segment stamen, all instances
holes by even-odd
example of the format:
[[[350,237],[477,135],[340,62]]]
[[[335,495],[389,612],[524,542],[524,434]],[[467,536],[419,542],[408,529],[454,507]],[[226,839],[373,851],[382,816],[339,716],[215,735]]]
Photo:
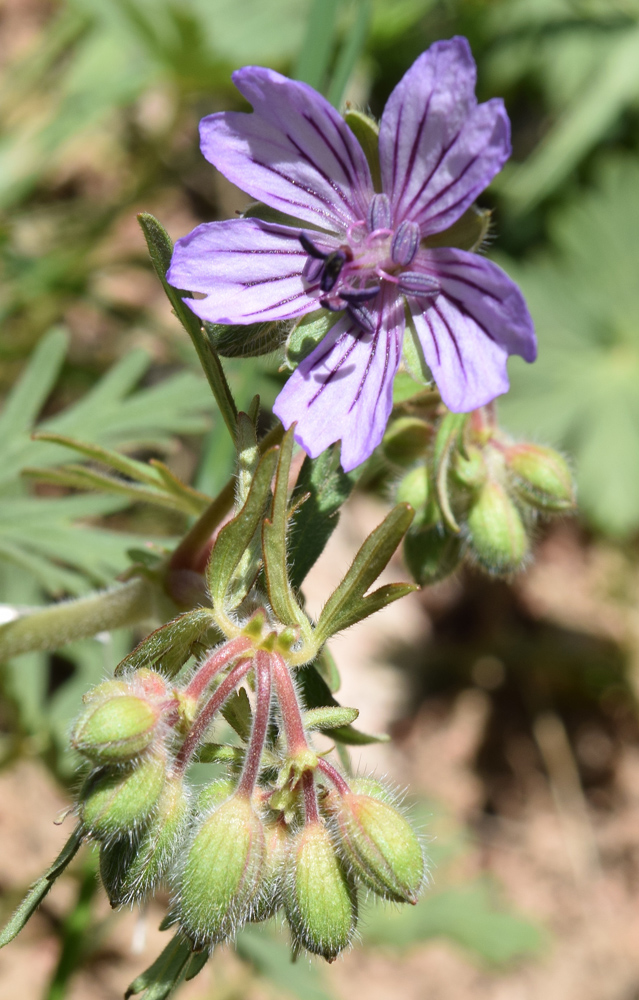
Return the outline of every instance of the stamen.
[[[418,225],[414,222],[405,219],[400,225],[396,231],[391,246],[391,255],[394,262],[400,265],[405,266],[411,263],[417,252],[419,245],[420,231]]]
[[[345,301],[353,305],[357,305],[363,302],[369,301],[377,296],[381,288],[380,284],[365,288],[348,290],[340,289],[339,295]]]
[[[317,247],[315,245],[305,233],[301,232],[298,237],[300,243],[305,251],[312,257],[318,260],[326,260],[329,255],[323,252]]]
[[[346,254],[341,250],[337,250],[325,257],[324,269],[320,283],[320,287],[323,292],[330,292],[336,284],[343,266],[346,260]]]
[[[375,319],[372,313],[364,306],[352,304],[346,310],[351,319],[366,333],[375,333]]]
[[[388,196],[383,193],[374,195],[368,207],[367,218],[367,222],[368,228],[371,233],[380,229],[388,229],[391,224],[391,206]]]
[[[309,255],[302,271],[302,276],[308,283],[314,283],[319,280],[319,279],[324,267],[323,261]]]
[[[440,284],[435,277],[423,273],[407,271],[399,275],[398,286],[401,291],[405,294],[420,297],[436,296],[440,290]]]

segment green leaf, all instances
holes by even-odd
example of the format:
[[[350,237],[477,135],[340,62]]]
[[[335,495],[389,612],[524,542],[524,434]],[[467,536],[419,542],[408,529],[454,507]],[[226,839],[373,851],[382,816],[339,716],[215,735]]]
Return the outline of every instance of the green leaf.
[[[344,711],[332,694],[326,682],[315,667],[311,665],[299,670],[296,674],[302,696],[302,701],[308,713],[317,709],[321,711],[326,709]],[[325,730],[326,735],[342,744],[363,745],[381,742],[387,742],[389,738],[385,735],[375,735],[362,732],[349,724]]]
[[[435,482],[438,502],[446,524],[453,533],[459,533],[459,527],[451,507],[449,489],[449,472],[452,455],[459,445],[464,427],[468,419],[468,414],[447,412],[441,421],[436,434],[433,457],[435,474]]]
[[[295,68],[294,77],[308,84],[323,93],[328,67],[332,54],[333,40],[335,35],[340,4],[338,0],[313,0],[305,39]]]
[[[300,626],[304,632],[308,632],[309,626],[308,620],[300,607],[289,581],[287,551],[288,505],[288,482],[294,442],[294,424],[286,434],[281,445],[270,519],[265,519],[262,526],[262,545],[266,583],[271,605],[280,622],[288,626]]]
[[[204,326],[210,342],[220,356],[230,358],[261,357],[272,353],[280,348],[286,337],[287,326],[281,322],[269,322],[240,326],[210,324],[205,322]]]
[[[382,185],[379,155],[379,126],[370,116],[358,110],[348,108],[344,114],[344,119],[357,138],[367,158],[375,191],[379,192],[383,189]]]
[[[33,354],[25,371],[5,400],[2,414],[0,418],[0,439],[3,451],[20,432],[28,433],[54,386],[63,364],[68,344],[68,334],[60,328],[53,328],[42,338]]]
[[[307,730],[329,730],[350,725],[359,715],[359,710],[340,706],[327,706],[309,710],[304,713],[304,725]]]
[[[347,30],[345,40],[340,51],[327,95],[328,101],[338,108],[340,104],[352,73],[362,53],[368,37],[372,12],[371,0],[358,0],[355,10],[355,21]]]
[[[225,703],[221,711],[225,719],[240,737],[243,741],[248,742],[251,733],[252,723],[252,711],[246,690],[240,687]]]
[[[153,631],[128,654],[118,665],[115,672],[117,677],[130,670],[137,670],[143,667],[158,664],[167,676],[173,676],[190,656],[193,645],[210,629],[215,627],[212,611],[206,608],[201,608],[184,614]]]
[[[62,873],[77,853],[82,843],[82,830],[78,825],[54,862],[44,874],[33,886],[0,934],[0,949],[14,939],[31,917],[50,889],[55,881]]]
[[[287,339],[285,348],[286,366],[289,371],[294,371],[297,367],[315,348],[323,339],[336,322],[336,314],[327,310],[319,309],[301,319],[294,327]]]
[[[338,522],[340,508],[351,493],[356,480],[356,473],[344,474],[339,462],[339,445],[333,445],[315,459],[305,458],[292,497],[293,505],[301,504],[295,512],[289,534],[288,554],[291,566],[290,579],[293,587],[299,587],[325,547]]]
[[[359,550],[352,564],[341,583],[329,598],[320,615],[314,634],[318,645],[323,644],[330,636],[356,622],[414,589],[413,585],[403,584],[390,585],[380,588],[368,597],[364,597],[365,593],[386,566],[413,519],[413,510],[407,504],[398,504],[369,536]]]
[[[125,994],[125,1000],[136,994],[144,993],[143,1000],[165,1000],[183,979],[185,971],[193,953],[191,944],[178,932],[152,964],[130,984]]]
[[[278,457],[278,448],[271,448],[263,455],[258,466],[245,504],[239,514],[221,529],[213,547],[207,570],[207,580],[211,598],[215,607],[224,610],[227,604],[227,592],[243,554],[249,545],[263,515]],[[252,581],[248,581],[246,585],[250,587]]]

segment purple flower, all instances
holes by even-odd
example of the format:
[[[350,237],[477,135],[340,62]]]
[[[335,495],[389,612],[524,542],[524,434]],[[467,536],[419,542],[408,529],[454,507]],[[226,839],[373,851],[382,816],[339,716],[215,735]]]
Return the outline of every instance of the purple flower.
[[[360,464],[381,441],[392,406],[392,385],[401,357],[407,307],[427,362],[446,406],[459,413],[475,409],[508,390],[506,361],[513,352],[532,362],[537,354],[533,324],[520,291],[502,270],[485,258],[456,248],[429,248],[428,237],[446,230],[466,211],[510,156],[509,121],[501,99],[478,104],[475,95],[476,68],[466,39],[437,42],[418,58],[391,94],[381,119],[379,141],[382,192],[375,192],[367,159],[357,139],[336,110],[312,88],[264,68],[247,67],[234,73],[234,81],[255,112],[212,114],[201,121],[201,147],[205,157],[235,184],[266,205],[301,220],[298,227],[245,218],[203,224],[177,242],[168,278],[172,285],[206,294],[205,298],[185,300],[201,319],[220,324],[245,324],[298,317],[322,307],[341,313],[327,335],[295,371],[276,400],[274,411],[286,426],[297,420],[296,439],[313,458],[341,438],[341,462],[346,471]]]

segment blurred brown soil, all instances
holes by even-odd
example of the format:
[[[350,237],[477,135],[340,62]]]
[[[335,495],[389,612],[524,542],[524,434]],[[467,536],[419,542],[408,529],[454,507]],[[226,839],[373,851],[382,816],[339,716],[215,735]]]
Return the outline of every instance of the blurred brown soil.
[[[512,588],[466,573],[396,604],[333,642],[342,675],[341,702],[361,708],[358,724],[367,731],[392,731],[394,743],[361,748],[354,756],[358,768],[379,772],[442,807],[453,837],[462,826],[469,828],[468,847],[452,868],[433,872],[433,889],[488,873],[501,884],[507,906],[547,930],[547,943],[540,955],[501,969],[491,968],[450,942],[438,939],[398,951],[357,947],[322,973],[337,997],[363,996],[376,1000],[637,1000],[639,989],[639,742],[634,706],[634,674],[637,655],[636,571],[614,550],[584,540],[575,525],[565,522],[542,539],[535,565]],[[24,760],[0,775],[0,884],[10,904],[55,854],[70,829],[70,819],[60,828],[51,822],[65,803],[44,769],[36,760]],[[112,915],[101,895],[97,907],[105,932],[94,956],[72,981],[69,1000],[114,1000],[167,941],[156,929],[166,900],[153,901],[146,914]],[[63,878],[20,938],[0,954],[0,1000],[40,999],[57,960],[56,927],[77,894],[77,875]],[[385,508],[373,500],[359,499],[346,514],[307,586],[310,607],[316,612],[366,533],[381,519]],[[202,975],[182,989],[183,1000],[259,999],[276,993],[251,975],[228,948],[214,958]],[[387,572],[387,579],[400,579],[404,570],[397,558]],[[439,827],[438,844],[446,847],[447,826]],[[592,669],[585,681],[578,668],[590,664]]]

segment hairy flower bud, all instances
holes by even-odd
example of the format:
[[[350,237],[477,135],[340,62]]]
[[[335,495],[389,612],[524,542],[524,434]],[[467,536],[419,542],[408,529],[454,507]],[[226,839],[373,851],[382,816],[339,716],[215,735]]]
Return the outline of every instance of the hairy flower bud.
[[[114,763],[131,759],[147,749],[155,737],[161,713],[158,707],[132,694],[119,694],[113,697],[91,701],[75,723],[71,736],[71,745],[82,754],[99,763]]]
[[[481,489],[468,514],[467,523],[471,550],[481,565],[489,571],[499,574],[506,574],[516,571],[521,565],[528,552],[528,540],[523,521],[517,507],[501,484],[495,481],[489,481]]]
[[[357,922],[357,902],[356,891],[336,853],[329,833],[322,823],[310,823],[299,832],[291,845],[284,895],[287,918],[296,941],[310,951],[332,961],[351,941]]]
[[[423,510],[428,503],[430,491],[428,469],[425,463],[408,471],[402,478],[398,484],[396,494],[396,501],[409,503],[417,511]]]
[[[411,525],[405,537],[403,547],[406,563],[415,581],[422,586],[432,584],[446,577],[456,569],[462,559],[462,548],[460,536],[450,533],[441,523],[422,527]]]
[[[513,476],[517,490],[524,500],[532,506],[547,512],[558,512],[572,510],[575,505],[575,490],[570,468],[564,458],[553,449],[532,444],[518,444],[507,449],[506,456],[507,465]]]
[[[87,830],[98,839],[108,840],[139,829],[151,816],[164,786],[167,763],[165,755],[153,754],[124,768],[97,772],[89,777],[81,794],[80,816]]]
[[[259,894],[255,904],[251,918],[252,922],[261,922],[273,916],[282,904],[283,878],[290,845],[290,834],[287,826],[282,820],[265,827],[265,855],[263,871],[259,889]]]
[[[265,842],[263,825],[248,798],[236,795],[221,805],[201,822],[190,845],[180,880],[179,903],[180,923],[184,932],[199,946],[211,945],[227,938],[251,917],[252,906],[258,890],[264,867]]]
[[[345,858],[359,878],[377,894],[398,902],[416,903],[424,878],[424,862],[421,846],[411,826],[393,806],[376,796],[351,792],[345,795],[331,794],[328,810],[332,813],[340,845]]]
[[[142,899],[165,879],[176,852],[183,838],[189,815],[189,799],[182,779],[171,774],[166,781],[149,824],[135,838],[128,838],[103,845],[100,854],[100,873],[112,906],[129,904],[136,900]]]

